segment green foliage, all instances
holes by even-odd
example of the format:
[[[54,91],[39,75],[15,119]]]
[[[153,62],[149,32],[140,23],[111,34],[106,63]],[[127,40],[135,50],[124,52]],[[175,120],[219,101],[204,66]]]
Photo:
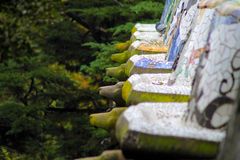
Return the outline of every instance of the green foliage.
[[[154,17],[152,18],[157,17],[162,14],[161,13],[164,7],[162,3],[149,1],[143,1],[134,6],[130,7],[131,11],[135,12],[136,14],[140,14],[141,17],[150,16]],[[151,19],[150,17],[149,19]]]
[[[163,9],[163,4],[158,1],[116,1],[119,3],[113,2],[106,3],[97,1],[83,3],[79,3],[79,1],[75,0],[68,2],[68,8],[66,11],[70,16],[72,18],[87,28],[88,28],[94,39],[90,43],[86,42],[82,46],[89,48],[92,52],[91,57],[92,55],[94,59],[88,64],[81,66],[81,70],[86,74],[90,75],[94,78],[94,82],[100,82],[100,84],[104,84],[114,83],[118,80],[112,78],[105,75],[105,68],[111,66],[118,65],[111,62],[109,58],[112,54],[118,52],[114,48],[114,43],[121,41],[127,41],[130,37],[131,29],[135,23],[140,22],[157,22],[160,18],[161,13]],[[97,5],[90,5],[95,3]]]
[[[100,82],[103,78],[106,79],[110,79],[112,83],[117,81],[116,79],[112,79],[105,74],[105,69],[114,65],[118,65],[119,64],[114,64],[110,59],[111,54],[115,53],[116,51],[115,47],[111,44],[107,44],[90,42],[91,43],[86,43],[83,45],[87,46],[93,50],[95,50],[95,52],[96,60],[92,61],[89,66],[85,65],[82,65],[81,70],[83,72],[90,75],[92,77],[99,83],[101,84]]]
[[[128,23],[120,25],[114,27],[109,29],[110,32],[113,32],[113,36],[116,37],[118,37],[119,38],[122,34],[125,35],[129,36],[131,34],[131,30],[134,26],[134,23],[130,22],[128,22]]]
[[[7,160],[48,160],[52,159],[59,160],[76,158],[99,154],[105,149],[114,148],[116,145],[107,132],[90,126],[88,122],[88,117],[90,113],[95,112],[105,111],[108,106],[107,101],[98,95],[98,86],[117,82],[117,79],[106,76],[105,72],[105,68],[119,65],[110,60],[111,54],[116,53],[115,43],[128,40],[132,26],[137,22],[152,21],[158,21],[162,10],[162,3],[157,1],[145,1],[137,0],[135,1],[123,0],[114,1],[110,0],[96,0],[92,1],[86,0],[57,1],[39,0],[11,0],[7,1],[1,1],[0,22],[0,123],[0,159]]]

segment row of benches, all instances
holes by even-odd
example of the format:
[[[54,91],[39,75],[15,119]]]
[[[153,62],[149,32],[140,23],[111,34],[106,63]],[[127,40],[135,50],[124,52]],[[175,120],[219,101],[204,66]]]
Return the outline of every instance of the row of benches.
[[[163,158],[190,159],[214,159],[218,155],[220,145],[226,135],[226,130],[229,120],[233,114],[235,104],[237,100],[237,95],[240,88],[240,0],[166,0],[163,14],[160,23],[156,24],[156,28],[154,24],[136,24],[133,30],[131,39],[124,44],[119,45],[122,52],[112,55],[111,60],[123,63],[120,67],[107,68],[107,74],[115,77],[124,82],[120,82],[115,85],[102,87],[100,89],[100,94],[113,100],[116,105],[110,112],[94,114],[90,116],[90,123],[95,126],[114,131],[115,136],[119,143],[121,150],[106,151],[100,156],[86,159],[105,160],[116,159],[118,160],[129,159],[159,159]]]

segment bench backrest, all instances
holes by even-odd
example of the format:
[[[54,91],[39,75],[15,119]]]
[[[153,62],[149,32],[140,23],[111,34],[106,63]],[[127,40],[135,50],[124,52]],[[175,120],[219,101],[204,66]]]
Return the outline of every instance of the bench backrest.
[[[207,50],[207,44],[209,36],[211,25],[214,15],[214,9],[200,9],[202,10],[198,10],[198,15],[195,22],[193,29],[192,29],[190,37],[187,41],[180,55],[177,66],[175,70],[172,74],[169,80],[169,84],[184,85],[188,86],[192,84],[192,81],[195,75],[195,70],[199,62],[199,59],[202,53],[206,50]],[[184,22],[188,24],[188,21]]]
[[[210,36],[209,42],[209,52],[204,53],[201,58],[199,65],[197,69],[196,75],[194,80],[191,99],[188,106],[189,110],[187,117],[187,121],[196,122],[200,125],[208,128],[217,129],[225,127],[229,119],[232,114],[234,101],[236,101],[237,91],[239,90],[240,72],[240,24],[238,20],[232,16],[221,16],[216,13],[212,26],[213,26],[213,30]]]

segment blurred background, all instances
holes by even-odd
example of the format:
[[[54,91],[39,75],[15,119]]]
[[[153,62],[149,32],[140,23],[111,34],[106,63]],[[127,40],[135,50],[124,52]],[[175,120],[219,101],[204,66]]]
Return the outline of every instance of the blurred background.
[[[0,0],[0,7],[0,160],[64,160],[101,154],[102,150],[117,148],[116,144],[107,131],[89,126],[89,114],[106,111],[112,104],[98,94],[99,86],[115,84],[118,80],[105,75],[105,68],[120,65],[109,60],[112,53],[120,52],[123,47],[120,42],[129,40],[132,27],[138,22],[147,22],[155,23],[159,21],[164,4],[162,0],[58,0]]]

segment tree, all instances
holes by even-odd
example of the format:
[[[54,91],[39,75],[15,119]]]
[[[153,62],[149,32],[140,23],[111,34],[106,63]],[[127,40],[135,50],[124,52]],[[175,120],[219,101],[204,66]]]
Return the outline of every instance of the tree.
[[[80,157],[98,154],[107,148],[116,147],[112,141],[108,141],[109,135],[106,131],[92,127],[88,124],[88,115],[93,112],[99,112],[107,109],[107,101],[98,95],[98,86],[109,83],[113,83],[117,80],[105,76],[105,68],[116,65],[110,61],[109,55],[118,51],[114,48],[115,42],[127,40],[129,37],[131,28],[139,19],[157,21],[160,16],[162,8],[162,3],[153,1],[97,0],[92,1],[84,0],[63,1],[33,0],[11,0],[7,1],[1,1],[0,22],[0,109],[0,159],[72,159],[75,157]]]

